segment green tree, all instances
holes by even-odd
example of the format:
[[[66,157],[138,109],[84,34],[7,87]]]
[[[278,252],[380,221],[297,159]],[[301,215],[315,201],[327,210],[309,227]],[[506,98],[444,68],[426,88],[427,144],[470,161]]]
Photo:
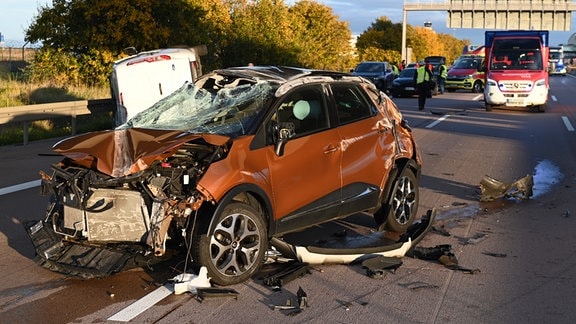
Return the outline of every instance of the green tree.
[[[77,55],[88,53],[90,49],[109,50],[118,52],[127,47],[132,46],[139,50],[143,50],[164,47],[177,44],[198,44],[202,39],[200,30],[205,28],[200,26],[201,18],[206,12],[199,7],[191,5],[187,0],[158,1],[154,0],[53,0],[51,7],[47,6],[40,7],[39,11],[31,25],[27,28],[25,40],[33,43],[42,42],[44,46],[68,50]]]
[[[294,52],[291,45],[294,39],[288,17],[288,8],[282,0],[229,0],[232,20],[230,32],[224,45],[221,49],[222,63],[226,66],[242,66],[250,63],[266,65],[270,64],[277,65],[292,65],[296,63]]]
[[[401,62],[401,55],[398,51],[392,50],[384,50],[379,48],[373,47],[368,47],[362,51],[359,57],[360,61],[385,61],[398,66],[399,62]]]
[[[299,65],[311,68],[347,71],[354,65],[353,49],[351,43],[352,36],[347,23],[338,20],[331,8],[313,1],[303,0],[296,3],[290,10],[290,16],[291,26],[295,40],[294,44],[296,55],[296,59]]]
[[[443,43],[445,48],[446,64],[449,65],[462,54],[462,51],[465,45],[469,45],[471,40],[465,39],[463,40],[457,39],[451,35],[441,33],[437,36],[439,36],[439,41]]]
[[[370,47],[374,47],[389,50],[395,50],[401,53],[402,39],[402,23],[394,23],[384,16],[383,16],[376,19],[376,21],[372,23],[368,29],[359,36],[356,43],[356,47],[360,51]]]

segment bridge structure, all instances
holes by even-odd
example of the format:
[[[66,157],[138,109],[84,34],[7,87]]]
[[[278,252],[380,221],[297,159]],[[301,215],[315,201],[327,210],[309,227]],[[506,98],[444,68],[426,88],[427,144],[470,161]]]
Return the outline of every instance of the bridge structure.
[[[576,3],[572,0],[455,0],[435,1],[416,0],[418,1],[405,1],[403,7],[402,50],[402,58],[408,61],[408,51],[406,39],[406,31],[407,11],[445,11],[447,15],[447,28],[466,28],[516,30],[522,29],[526,30],[530,29],[556,31],[570,31],[572,11],[576,10]]]

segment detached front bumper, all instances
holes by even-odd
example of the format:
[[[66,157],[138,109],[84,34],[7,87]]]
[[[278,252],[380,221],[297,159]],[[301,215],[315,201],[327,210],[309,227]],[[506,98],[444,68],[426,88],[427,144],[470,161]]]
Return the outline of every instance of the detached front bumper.
[[[42,220],[24,223],[25,229],[32,241],[36,252],[35,262],[46,269],[67,275],[87,279],[104,277],[132,268],[161,261],[153,256],[144,256],[137,246],[129,245],[105,246],[99,246],[68,241],[54,231],[51,225]]]
[[[436,217],[436,209],[428,211],[421,221],[412,225],[402,237],[399,241],[389,245],[374,247],[360,247],[341,249],[322,248],[313,246],[299,246],[274,238],[271,240],[270,244],[286,257],[310,264],[348,264],[360,261],[365,258],[377,255],[388,257],[402,257],[409,251],[415,247],[425,236],[429,232]]]

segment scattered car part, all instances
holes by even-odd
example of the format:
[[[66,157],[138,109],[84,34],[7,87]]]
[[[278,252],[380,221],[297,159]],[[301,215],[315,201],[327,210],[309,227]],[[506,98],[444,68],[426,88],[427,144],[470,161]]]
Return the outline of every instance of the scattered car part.
[[[385,277],[387,272],[395,272],[403,263],[401,259],[396,257],[388,257],[380,255],[364,260],[361,265],[366,269],[366,273],[368,277],[376,279],[381,279]]]
[[[481,271],[478,269],[471,269],[460,266],[456,257],[452,252],[451,245],[447,244],[444,244],[433,247],[415,247],[413,251],[415,257],[425,260],[434,260],[439,262],[449,269],[454,270],[461,271],[465,273],[474,274]]]
[[[229,288],[212,288],[214,287],[204,288],[200,287],[196,289],[196,299],[201,302],[208,298],[231,298],[236,299],[239,294],[236,290]]]
[[[439,286],[418,281],[417,282],[413,282],[401,284],[398,284],[403,287],[411,290],[428,289],[435,288],[439,288]]]
[[[434,247],[424,247],[416,246],[412,252],[414,257],[424,260],[437,260],[443,255],[447,253],[451,253],[451,244],[441,244],[443,245],[438,245]]]
[[[510,183],[506,183],[486,175],[485,175],[480,183],[481,193],[480,201],[491,201],[500,198],[515,198],[523,200],[529,199],[533,194],[533,189],[534,181],[532,175],[527,175],[523,178],[517,180]]]
[[[264,277],[263,280],[264,285],[271,287],[275,290],[280,289],[284,284],[304,275],[310,273],[310,266],[306,263],[293,261],[288,263],[281,269]]]
[[[485,239],[486,239],[488,235],[484,233],[477,233],[470,237],[458,237],[459,242],[464,245],[471,244],[475,244],[479,243]]]
[[[507,254],[505,253],[501,253],[485,251],[486,252],[482,252],[482,254],[494,257],[497,257],[502,258],[507,257]]]
[[[285,305],[273,305],[272,308],[274,310],[284,310],[293,311],[287,314],[289,315],[294,315],[300,312],[306,307],[308,307],[308,298],[307,293],[300,286],[297,292],[297,305],[293,305],[292,300],[288,298]]]
[[[293,245],[274,237],[270,242],[277,250],[287,257],[310,264],[338,263],[343,264],[348,264],[353,262],[357,262],[367,257],[378,255],[389,257],[402,257],[411,249],[418,244],[430,229],[436,214],[436,209],[428,211],[426,215],[418,222],[413,224],[404,235],[401,236],[401,240],[394,244],[385,246],[347,249],[339,249],[323,248],[311,246],[306,247]]]
[[[176,295],[181,294],[185,292],[191,292],[192,294],[196,294],[198,288],[206,288],[211,287],[210,280],[206,267],[201,267],[198,275],[195,274],[183,273],[176,276],[171,280],[174,282],[174,291]]]

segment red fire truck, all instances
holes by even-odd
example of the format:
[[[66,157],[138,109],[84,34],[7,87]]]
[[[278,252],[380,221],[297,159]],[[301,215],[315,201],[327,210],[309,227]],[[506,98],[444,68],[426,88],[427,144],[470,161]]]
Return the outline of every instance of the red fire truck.
[[[549,88],[548,67],[549,32],[544,30],[511,30],[507,31],[485,31],[485,44],[486,58],[485,62],[486,78],[484,93],[486,111],[490,111],[496,107],[511,107],[529,109],[542,112],[546,109]]]

